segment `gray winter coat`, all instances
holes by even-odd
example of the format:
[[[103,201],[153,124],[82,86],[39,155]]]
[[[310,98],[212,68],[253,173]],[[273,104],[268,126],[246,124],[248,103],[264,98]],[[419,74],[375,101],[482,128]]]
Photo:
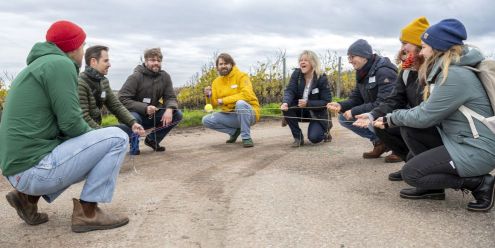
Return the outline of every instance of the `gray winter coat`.
[[[442,68],[442,60],[437,61],[427,79],[427,85],[436,84],[428,99],[415,108],[395,111],[387,116],[394,125],[418,128],[426,128],[436,125],[445,146],[451,157],[460,176],[467,177],[483,175],[492,171],[495,167],[495,134],[479,121],[475,119],[475,125],[481,137],[474,139],[466,117],[458,109],[462,104],[484,116],[494,116],[486,93],[476,74],[463,66],[474,66],[483,60],[483,56],[477,49],[465,48],[459,62],[450,65],[447,80],[441,85],[443,77],[441,72]]]

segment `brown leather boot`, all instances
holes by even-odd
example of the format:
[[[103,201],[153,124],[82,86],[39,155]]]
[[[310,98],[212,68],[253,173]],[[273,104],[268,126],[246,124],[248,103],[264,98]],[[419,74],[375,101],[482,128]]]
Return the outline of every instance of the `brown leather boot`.
[[[97,205],[97,203],[86,203],[82,204],[78,199],[73,198],[73,203],[74,207],[72,217],[72,224],[71,228],[73,232],[79,233],[92,231],[95,230],[103,230],[116,228],[125,225],[129,222],[128,218],[124,216],[116,214],[107,213],[100,209]]]
[[[16,190],[13,190],[6,195],[6,199],[11,206],[16,209],[17,213],[21,219],[23,219],[27,224],[32,225],[38,225],[44,223],[48,221],[48,215],[45,213],[38,213],[38,209],[37,204],[40,196],[35,196],[27,195]]]
[[[383,153],[387,151],[387,150],[383,142],[379,141],[380,142],[375,143],[372,151],[363,153],[363,158],[367,159],[370,158],[376,158],[380,157]]]
[[[391,154],[386,156],[385,159],[385,163],[394,163],[401,162],[403,161],[401,157],[400,157],[394,153],[392,152]]]

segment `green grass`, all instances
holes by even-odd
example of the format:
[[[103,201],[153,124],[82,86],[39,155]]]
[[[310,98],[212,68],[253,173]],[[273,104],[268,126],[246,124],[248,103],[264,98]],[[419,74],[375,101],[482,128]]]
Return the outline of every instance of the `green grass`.
[[[178,126],[181,127],[187,127],[198,126],[202,125],[202,118],[207,114],[205,111],[199,110],[189,110],[185,109],[184,111],[183,109],[183,118],[181,122],[180,122]]]
[[[202,120],[203,116],[208,114],[202,110],[193,110],[183,109],[183,118],[179,125],[177,126],[181,127],[185,127],[202,126]],[[277,116],[281,115],[280,107],[280,103],[273,103],[262,106],[261,113],[262,116],[266,115],[271,116],[275,115]],[[118,121],[115,116],[111,115],[103,116],[102,126],[109,126],[118,124]],[[269,116],[265,118],[270,118]]]
[[[208,114],[202,110],[193,110],[183,109],[183,120],[179,123],[179,127],[187,127],[202,126],[202,120],[203,116]],[[276,116],[282,116],[280,109],[280,103],[271,103],[262,106],[261,113],[262,119],[269,118],[273,118]],[[115,116],[111,115],[107,115],[103,117],[102,126],[109,126],[118,124],[118,121]],[[341,101],[346,99],[344,98],[340,99],[338,98],[333,98],[333,101]]]
[[[118,124],[118,120],[117,119],[114,115],[104,115],[102,121],[102,125],[100,125],[104,127],[109,126],[116,125]]]

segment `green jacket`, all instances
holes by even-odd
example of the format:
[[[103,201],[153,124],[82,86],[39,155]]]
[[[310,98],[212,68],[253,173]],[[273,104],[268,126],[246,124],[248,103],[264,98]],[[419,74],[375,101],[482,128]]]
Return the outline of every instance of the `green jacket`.
[[[463,66],[474,66],[484,59],[479,50],[466,48],[459,62],[449,66],[448,76],[445,82],[441,84],[443,77],[441,72],[443,59],[436,62],[427,79],[428,85],[435,85],[428,99],[415,108],[395,111],[389,116],[394,125],[421,128],[436,126],[441,136],[443,142],[453,161],[460,176],[465,177],[484,175],[492,171],[495,167],[495,134],[479,121],[475,119],[475,125],[481,137],[474,139],[467,119],[458,109],[462,104],[484,116],[494,116],[486,93],[476,74]]]
[[[102,118],[101,109],[97,104],[95,97],[92,92],[95,88],[99,88],[99,91],[104,92],[104,95],[99,96],[102,102],[113,115],[122,123],[130,127],[136,122],[135,118],[130,113],[122,104],[117,97],[112,91],[109,85],[109,80],[105,78],[99,82],[88,76],[85,72],[81,72],[78,79],[79,100],[84,119],[92,128],[100,128]]]
[[[14,175],[35,166],[40,160],[65,140],[81,135],[92,130],[84,120],[82,114],[77,95],[77,73],[79,68],[76,63],[52,43],[44,42],[35,44],[27,58],[27,67],[21,71],[12,83],[6,102],[0,126],[0,167],[4,176]]]

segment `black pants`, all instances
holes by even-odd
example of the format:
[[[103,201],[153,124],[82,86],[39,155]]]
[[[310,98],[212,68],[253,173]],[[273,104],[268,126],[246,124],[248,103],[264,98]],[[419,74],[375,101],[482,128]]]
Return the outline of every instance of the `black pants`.
[[[309,122],[308,133],[308,139],[313,143],[319,143],[324,139],[327,132],[326,128],[321,124],[321,121],[317,120],[309,120],[311,117],[309,110],[302,109],[296,108],[290,108],[289,110],[283,111],[283,115],[290,118],[285,118],[288,125],[294,138],[299,139],[303,138],[302,131],[299,126],[299,122]],[[304,119],[298,119],[302,117]]]
[[[407,161],[416,153],[412,152],[410,153],[410,147],[411,145],[413,150],[421,152],[429,149],[424,145],[413,140],[409,138],[409,144],[406,143],[403,137],[411,135],[409,133],[413,132],[413,135],[421,135],[420,139],[426,139],[426,143],[432,145],[430,146],[435,147],[443,144],[438,142],[436,139],[432,140],[429,138],[432,134],[434,136],[438,134],[436,127],[432,127],[424,129],[418,129],[406,127],[395,127],[391,128],[385,129],[380,129],[376,128],[375,132],[379,139],[384,143],[386,147],[390,149],[397,155],[402,158],[402,160]]]
[[[378,137],[385,145],[388,148],[392,150],[394,154],[398,155],[402,160],[407,161],[407,156],[409,152],[409,149],[401,136],[400,127],[392,127],[394,128],[383,129],[375,128],[375,133]]]
[[[437,189],[452,188],[457,189],[461,188],[462,183],[462,179],[459,175],[454,167],[455,166],[450,155],[445,147],[437,130],[432,128],[428,129],[419,129],[403,127],[402,133],[405,142],[408,146],[413,156],[402,168],[402,175],[405,182],[412,186],[423,189]]]

